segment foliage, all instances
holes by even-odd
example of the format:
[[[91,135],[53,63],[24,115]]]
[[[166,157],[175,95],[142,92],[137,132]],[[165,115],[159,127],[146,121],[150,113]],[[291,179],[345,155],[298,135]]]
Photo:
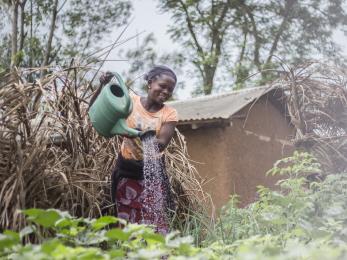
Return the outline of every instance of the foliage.
[[[328,175],[324,181],[314,182],[309,182],[306,177],[320,171],[320,165],[309,153],[294,152],[293,156],[278,161],[268,174],[280,176],[284,179],[278,180],[279,190],[273,191],[264,187],[259,187],[259,200],[245,208],[236,208],[236,196],[232,197],[229,203],[224,207],[220,220],[215,229],[199,248],[192,244],[193,240],[191,236],[180,236],[176,231],[165,236],[155,233],[151,227],[145,225],[129,224],[118,218],[106,216],[97,219],[81,218],[75,218],[65,212],[53,209],[44,210],[38,209],[29,209],[21,211],[31,223],[18,233],[7,230],[0,235],[0,257],[11,259],[119,259],[160,259],[164,258],[173,259],[343,259],[347,257],[347,174]]]
[[[237,260],[247,257],[278,259],[316,258],[321,255],[329,256],[330,259],[338,259],[342,257],[346,257],[347,251],[346,243],[347,239],[346,233],[347,227],[347,176],[343,174],[335,175],[328,175],[323,182],[309,182],[306,177],[320,172],[319,164],[310,154],[295,152],[293,156],[278,161],[268,174],[284,177],[278,182],[279,190],[273,191],[264,187],[259,187],[259,200],[242,209],[236,206],[237,199],[233,196],[230,201],[224,208],[215,233],[208,238],[205,243],[214,243],[211,247],[222,254],[232,254]],[[217,236],[223,238],[216,241]]]
[[[7,58],[5,59],[0,59],[0,68],[8,69],[10,65],[9,60],[10,56],[14,65],[24,67],[36,67],[56,64],[63,65],[70,61],[71,58],[81,57],[86,58],[98,47],[99,49],[101,39],[110,34],[115,27],[121,26],[127,23],[131,10],[132,5],[128,0],[116,1],[98,1],[97,4],[88,0],[69,1],[55,0],[38,0],[24,1],[15,0],[1,2],[0,15],[7,18],[12,23],[0,27],[0,36],[2,36],[0,43],[0,58]],[[14,58],[20,53],[20,59]],[[17,26],[13,26],[15,21]]]
[[[186,60],[194,66],[201,80],[197,93],[209,94],[216,88],[215,83],[218,72],[228,74],[227,80],[228,87],[232,86],[231,80],[236,83],[237,88],[243,87],[242,83],[249,75],[261,71],[258,84],[263,84],[278,76],[277,72],[280,68],[280,63],[301,63],[310,58],[319,56],[334,60],[339,60],[342,56],[340,48],[332,40],[333,32],[347,25],[346,1],[336,0],[332,1],[312,0],[306,1],[288,0],[244,1],[240,0],[230,1],[181,0],[181,1],[168,0],[157,2],[160,9],[170,14],[173,20],[168,31],[175,42],[180,42],[184,50]],[[280,60],[274,56],[280,56]]]
[[[44,210],[32,208],[22,211],[32,224],[23,229],[18,233],[11,231],[5,231],[0,237],[0,257],[5,257],[11,259],[124,259],[125,257],[129,259],[160,259],[161,257],[169,255],[174,260],[176,256],[185,257],[198,257],[202,254],[207,255],[210,253],[206,250],[200,249],[193,246],[191,237],[180,237],[176,231],[165,236],[157,234],[150,227],[143,225],[125,223],[124,221],[115,217],[107,216],[101,217],[97,219],[79,218],[71,217],[68,213],[53,209]],[[39,239],[39,244],[29,242],[34,236]],[[22,246],[21,241],[29,241]],[[45,237],[41,236],[44,231],[46,233]],[[116,227],[120,225],[124,227]]]
[[[203,94],[210,94],[212,90],[214,77],[218,66],[223,55],[222,50],[223,45],[227,38],[227,32],[240,17],[241,13],[235,8],[235,4],[230,1],[213,1],[210,3],[207,1],[160,1],[159,5],[162,10],[172,14],[173,22],[169,30],[174,41],[181,42],[184,49],[186,59],[195,66],[196,70],[201,77]]]

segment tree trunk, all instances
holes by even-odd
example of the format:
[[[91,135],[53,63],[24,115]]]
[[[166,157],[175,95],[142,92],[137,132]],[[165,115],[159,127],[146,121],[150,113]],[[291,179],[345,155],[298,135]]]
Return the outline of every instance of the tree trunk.
[[[10,69],[12,70],[16,65],[16,58],[17,50],[17,46],[18,22],[18,5],[19,5],[18,1],[14,1],[12,4],[12,9],[13,7],[12,14],[12,26],[11,45],[11,60]]]
[[[216,66],[205,65],[204,68],[203,85],[203,89],[204,95],[208,95],[211,94],[213,87],[213,83],[216,70]]]
[[[33,48],[32,44],[33,32],[33,0],[30,0],[30,42],[29,49],[30,47],[29,62],[29,67],[32,68],[33,66]]]
[[[52,43],[53,38],[54,34],[56,21],[58,10],[58,0],[55,0],[54,3],[52,11],[52,16],[49,34],[47,43],[46,50],[44,55],[44,59],[42,65],[42,67],[44,67],[48,65],[49,63],[49,58],[51,53]],[[46,70],[43,68],[41,74],[42,77],[44,75]]]
[[[21,9],[20,18],[20,23],[19,46],[19,51],[23,50],[25,37],[24,27],[25,25],[25,7],[27,0],[23,0],[20,4],[20,11]]]

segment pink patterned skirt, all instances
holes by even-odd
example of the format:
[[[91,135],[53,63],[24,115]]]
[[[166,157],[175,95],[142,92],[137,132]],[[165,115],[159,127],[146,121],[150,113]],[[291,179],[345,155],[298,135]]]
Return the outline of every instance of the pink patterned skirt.
[[[131,223],[146,224],[154,224],[156,232],[160,233],[164,235],[169,233],[169,225],[167,216],[162,212],[165,212],[165,208],[156,214],[148,214],[142,202],[145,201],[149,204],[155,203],[152,196],[145,198],[143,193],[144,187],[143,185],[144,181],[127,178],[121,178],[117,186],[116,193],[116,202],[118,215],[117,216]],[[157,187],[163,192],[164,192],[163,187]]]

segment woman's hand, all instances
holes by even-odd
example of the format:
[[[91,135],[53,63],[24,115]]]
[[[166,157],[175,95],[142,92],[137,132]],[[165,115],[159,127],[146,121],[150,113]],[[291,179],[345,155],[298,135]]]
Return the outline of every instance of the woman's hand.
[[[115,75],[111,72],[107,71],[107,72],[102,74],[100,77],[99,81],[101,86],[103,86],[110,82],[110,81],[114,76]]]
[[[112,78],[113,78],[114,74],[110,72],[106,72],[101,75],[99,80],[100,84],[100,85],[96,91],[91,98],[89,103],[89,107],[88,110],[91,107],[100,93],[103,87],[104,86],[108,83],[109,83]]]

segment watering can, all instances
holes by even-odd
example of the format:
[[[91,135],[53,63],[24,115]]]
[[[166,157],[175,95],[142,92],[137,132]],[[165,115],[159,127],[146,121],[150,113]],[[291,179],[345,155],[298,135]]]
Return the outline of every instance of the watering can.
[[[133,105],[127,89],[124,82],[121,77],[118,73],[113,72],[114,76],[109,83],[104,86],[102,90],[93,104],[90,108],[88,113],[93,126],[99,134],[105,137],[111,137],[115,135],[126,135],[132,137],[141,136],[142,132],[136,129],[128,127],[126,123],[126,119],[132,111]]]

